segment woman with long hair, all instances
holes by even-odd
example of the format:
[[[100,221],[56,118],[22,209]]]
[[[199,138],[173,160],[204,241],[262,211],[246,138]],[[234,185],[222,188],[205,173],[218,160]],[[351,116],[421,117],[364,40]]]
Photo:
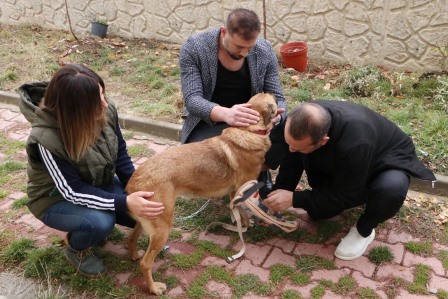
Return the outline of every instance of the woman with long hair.
[[[104,272],[105,268],[101,260],[92,254],[89,249],[107,239],[115,224],[132,227],[136,224],[128,212],[151,219],[161,214],[165,207],[160,203],[151,201],[152,193],[144,191],[126,194],[124,189],[135,169],[127,152],[126,143],[119,128],[117,111],[113,103],[106,99],[104,82],[98,74],[83,65],[69,64],[62,67],[55,73],[50,82],[40,82],[22,85],[19,89],[21,111],[32,126],[26,145],[28,157],[28,182],[27,191],[29,199],[27,205],[31,212],[46,225],[55,229],[67,232],[65,254],[69,261],[84,275],[95,276]]]

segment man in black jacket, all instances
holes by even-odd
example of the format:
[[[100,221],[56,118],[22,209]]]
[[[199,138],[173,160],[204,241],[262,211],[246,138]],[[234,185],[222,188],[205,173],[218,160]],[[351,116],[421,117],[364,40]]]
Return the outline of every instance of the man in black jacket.
[[[375,237],[375,229],[379,223],[391,218],[397,213],[403,204],[408,190],[411,176],[422,180],[433,181],[437,180],[433,173],[422,165],[416,155],[413,142],[398,126],[379,114],[363,106],[343,101],[326,101],[321,100],[299,105],[288,116],[285,126],[285,139],[289,146],[289,152],[282,162],[273,190],[264,202],[272,211],[281,211],[291,207],[304,209],[313,220],[324,219],[333,217],[348,209],[365,204],[365,210],[347,236],[342,239],[335,252],[336,257],[345,260],[352,260],[361,256]],[[311,190],[295,191],[304,170],[307,175]]]

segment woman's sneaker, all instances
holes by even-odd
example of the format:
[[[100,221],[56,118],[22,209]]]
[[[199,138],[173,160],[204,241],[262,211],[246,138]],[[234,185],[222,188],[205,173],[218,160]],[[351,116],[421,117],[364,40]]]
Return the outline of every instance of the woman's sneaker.
[[[90,277],[94,277],[100,275],[105,271],[105,267],[101,260],[90,252],[90,250],[88,249],[82,251],[78,251],[74,249],[67,245],[65,252],[66,257],[70,263],[74,265],[78,271],[82,274]]]

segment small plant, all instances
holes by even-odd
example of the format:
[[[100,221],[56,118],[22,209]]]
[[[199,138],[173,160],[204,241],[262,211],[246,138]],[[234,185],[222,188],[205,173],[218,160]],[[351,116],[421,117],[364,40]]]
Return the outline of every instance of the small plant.
[[[293,267],[281,264],[276,264],[271,267],[270,268],[270,280],[274,283],[279,283],[287,277],[288,277],[294,273],[296,271]]]
[[[20,208],[25,206],[28,201],[28,197],[26,196],[23,197],[14,201],[12,205],[13,208],[16,209],[20,209]]]
[[[385,246],[379,246],[370,250],[368,257],[371,262],[377,265],[379,265],[386,262],[389,262],[393,260],[394,256],[389,247]]]
[[[186,254],[173,254],[173,265],[179,268],[184,269],[188,269],[198,265],[203,258],[204,256],[204,251],[200,250],[197,250],[197,251],[193,253],[188,255]]]
[[[429,283],[430,277],[431,268],[429,266],[422,264],[417,264],[414,270],[414,282],[415,283],[408,285],[407,290],[408,288],[409,293],[416,294],[428,294],[427,285]]]
[[[431,254],[433,249],[433,246],[431,242],[417,242],[411,241],[407,243],[406,242],[405,246],[408,250],[415,254],[423,256],[427,256]]]
[[[26,238],[18,240],[16,240],[12,241],[11,243],[0,256],[0,260],[3,262],[16,262],[20,263],[20,262],[24,261],[29,251],[35,248],[34,241],[30,239]]]
[[[384,89],[384,86],[380,86],[383,84],[388,83],[390,84],[383,74],[378,68],[370,66],[353,69],[353,70],[348,72],[344,82],[347,94],[360,97],[369,97],[373,95],[379,89]]]
[[[308,272],[313,271],[317,269],[325,269],[329,270],[336,269],[334,262],[319,256],[302,256],[297,260],[296,264],[296,268],[302,271],[303,272]]]
[[[0,200],[1,200],[7,197],[9,193],[8,192],[4,190],[0,190]]]
[[[317,286],[311,289],[310,294],[312,299],[317,299],[322,298],[325,293],[325,288],[321,285],[317,285]]]
[[[310,279],[309,275],[302,273],[295,273],[291,275],[290,278],[295,284],[300,286],[303,285],[308,284],[310,281]]]
[[[352,276],[348,275],[347,275],[340,278],[337,283],[333,285],[332,290],[334,293],[342,295],[346,295],[351,292],[355,290],[357,286],[357,284],[355,280]]]
[[[99,19],[97,20],[92,21],[95,23],[106,25],[108,25],[108,24],[107,20]]]
[[[448,250],[440,250],[439,255],[439,259],[441,260],[442,264],[445,269],[448,269]]]
[[[439,61],[439,65],[442,71],[446,69],[447,68],[448,58],[448,44],[444,46],[437,46],[436,45],[435,50],[438,51],[441,55],[442,56]]]
[[[380,298],[375,292],[374,290],[368,287],[363,287],[365,288],[362,288],[357,292],[358,298],[370,298],[375,299]]]
[[[137,145],[132,145],[128,147],[128,154],[132,157],[148,157],[154,154],[154,151],[141,144],[135,144]]]
[[[285,290],[282,294],[282,299],[299,299],[303,297],[296,291],[292,290]]]
[[[434,94],[433,98],[436,105],[441,109],[447,112],[448,112],[448,78],[438,78],[438,82],[441,84],[434,90],[433,89]]]
[[[216,256],[224,259],[234,254],[233,252],[227,249],[224,249],[220,247],[214,243],[210,241],[201,240],[199,241],[194,242],[196,246],[200,249],[210,253]]]
[[[448,291],[447,291],[440,289],[439,289],[437,294],[437,298],[442,299],[448,299]]]

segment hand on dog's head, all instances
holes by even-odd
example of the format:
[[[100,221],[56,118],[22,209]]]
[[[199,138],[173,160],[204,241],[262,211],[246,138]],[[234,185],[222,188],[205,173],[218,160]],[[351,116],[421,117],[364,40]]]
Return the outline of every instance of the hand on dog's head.
[[[261,126],[267,129],[271,129],[272,125],[271,121],[277,114],[277,105],[276,100],[274,96],[268,93],[260,93],[255,95],[247,102],[251,104],[251,109],[258,111],[260,114],[260,122],[255,126]]]

